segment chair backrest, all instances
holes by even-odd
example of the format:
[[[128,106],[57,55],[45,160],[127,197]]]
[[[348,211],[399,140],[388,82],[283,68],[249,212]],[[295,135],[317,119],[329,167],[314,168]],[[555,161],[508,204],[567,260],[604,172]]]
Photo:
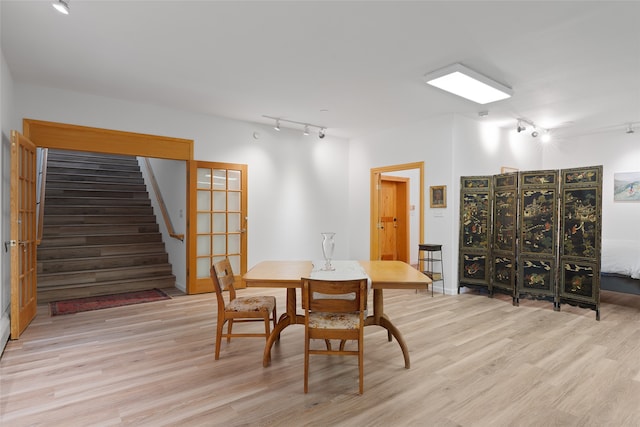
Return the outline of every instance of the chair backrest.
[[[236,298],[236,294],[234,284],[234,275],[229,260],[226,258],[213,264],[211,270],[211,276],[218,300],[219,306],[224,308],[225,305],[222,290],[229,290],[229,300],[231,301]]]
[[[366,309],[367,299],[367,279],[334,281],[303,278],[302,307],[311,311],[334,313],[362,312]]]

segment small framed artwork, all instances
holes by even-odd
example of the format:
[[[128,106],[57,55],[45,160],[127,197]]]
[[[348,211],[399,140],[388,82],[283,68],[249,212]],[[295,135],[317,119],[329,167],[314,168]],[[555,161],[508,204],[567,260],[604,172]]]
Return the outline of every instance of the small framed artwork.
[[[430,186],[430,208],[446,208],[446,184],[441,186]]]
[[[501,174],[517,173],[519,169],[510,167],[503,166],[502,168],[501,166]]]
[[[625,173],[614,173],[614,201],[625,201],[640,202],[640,172],[629,172]]]

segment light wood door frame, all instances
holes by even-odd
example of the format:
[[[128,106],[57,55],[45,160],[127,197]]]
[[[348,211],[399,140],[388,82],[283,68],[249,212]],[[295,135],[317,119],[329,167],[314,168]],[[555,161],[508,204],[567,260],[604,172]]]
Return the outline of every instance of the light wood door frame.
[[[37,215],[36,206],[36,146],[27,138],[13,129],[11,133],[10,213],[11,279],[11,339],[17,339],[30,323],[36,315],[37,305],[36,219]]]
[[[424,202],[425,198],[424,185],[424,162],[408,163],[375,168],[370,169],[370,260],[378,260],[380,256],[380,244],[378,236],[378,230],[380,225],[378,221],[380,208],[380,182],[382,174],[418,169],[419,171],[419,210],[418,214],[419,218],[419,240],[424,239]]]
[[[118,154],[186,161],[187,180],[186,196],[187,218],[190,218],[189,208],[191,204],[189,197],[189,189],[194,186],[197,178],[190,173],[191,165],[194,161],[193,157],[194,141],[189,139],[184,139],[128,132],[28,119],[23,119],[23,132],[37,147],[67,150],[84,151],[112,154]],[[194,231],[187,220],[186,227],[187,244],[185,245],[187,265],[186,280],[187,293],[191,293],[196,289],[195,274],[191,274],[188,267],[190,256],[190,241],[194,239]]]

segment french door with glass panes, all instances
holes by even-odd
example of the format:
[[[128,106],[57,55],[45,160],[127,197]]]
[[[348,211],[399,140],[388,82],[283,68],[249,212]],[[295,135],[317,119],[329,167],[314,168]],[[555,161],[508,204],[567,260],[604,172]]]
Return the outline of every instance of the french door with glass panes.
[[[195,241],[191,242],[190,253],[196,255],[190,257],[189,266],[192,277],[195,270],[195,286],[190,286],[189,293],[213,292],[213,285],[210,276],[210,269],[213,263],[228,256],[238,285],[247,268],[247,166],[239,164],[218,163],[194,161],[191,170],[196,182],[191,188],[191,224],[195,224]]]

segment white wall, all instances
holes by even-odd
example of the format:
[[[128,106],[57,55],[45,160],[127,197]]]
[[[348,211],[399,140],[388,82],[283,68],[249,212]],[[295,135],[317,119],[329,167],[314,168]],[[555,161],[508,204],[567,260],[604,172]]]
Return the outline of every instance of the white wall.
[[[13,91],[14,84],[3,53],[1,52],[0,73],[0,114],[1,146],[0,157],[2,180],[0,187],[0,201],[2,221],[0,228],[0,249],[1,253],[0,260],[0,276],[1,280],[0,291],[0,355],[10,334],[10,253],[5,250],[4,242],[10,239],[10,150],[10,132],[13,127],[11,112],[13,104]]]
[[[187,220],[186,191],[187,186],[186,171],[187,163],[184,161],[148,158],[154,176],[159,188],[160,194],[156,194],[152,185],[144,158],[138,158],[150,198],[154,213],[162,235],[169,262],[172,266],[173,273],[176,278],[176,287],[186,293],[186,224]],[[160,206],[160,198],[164,202],[174,233],[185,235],[184,242],[169,235],[168,225],[164,220]]]
[[[635,240],[640,247],[640,228],[637,224],[640,217],[640,203],[628,202],[613,202],[613,181],[614,173],[621,172],[640,172],[640,133],[626,134],[625,129],[621,128],[613,131],[588,135],[566,140],[552,141],[544,147],[543,161],[545,169],[558,169],[598,165],[603,165],[602,218],[602,240]]]
[[[15,117],[27,118],[189,139],[194,139],[194,158],[198,160],[247,164],[249,179],[248,263],[249,267],[264,259],[309,259],[321,258],[320,231],[333,231],[337,233],[336,258],[349,258],[349,232],[344,209],[348,199],[348,141],[328,135],[321,141],[315,136],[305,136],[298,130],[283,129],[278,133],[269,126],[174,110],[153,105],[141,104],[55,89],[19,84],[15,84]],[[259,140],[253,137],[254,132],[259,132]]]
[[[369,172],[371,168],[420,161],[425,161],[425,200],[428,201],[429,187],[435,185],[447,185],[447,208],[432,209],[425,202],[425,233],[421,242],[443,244],[445,291],[451,294],[457,292],[457,268],[460,176],[498,174],[502,165],[525,170],[539,169],[542,164],[542,149],[539,141],[512,134],[480,121],[452,115],[433,118],[365,137],[352,140],[350,144],[350,198],[349,211],[351,215],[351,254],[353,258],[367,259],[369,255]]]

